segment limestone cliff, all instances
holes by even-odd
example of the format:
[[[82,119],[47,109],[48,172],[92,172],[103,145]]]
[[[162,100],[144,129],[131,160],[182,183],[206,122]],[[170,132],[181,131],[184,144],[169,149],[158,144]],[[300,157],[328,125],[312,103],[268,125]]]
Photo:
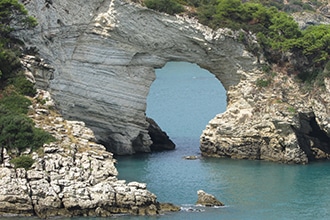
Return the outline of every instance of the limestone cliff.
[[[203,26],[192,20],[171,16],[153,11],[131,2],[123,0],[77,0],[69,1],[65,0],[51,1],[36,0],[23,2],[31,15],[35,16],[39,23],[36,29],[29,32],[24,30],[16,34],[29,46],[36,48],[41,57],[52,68],[46,69],[39,69],[34,71],[38,86],[50,91],[64,117],[82,120],[93,130],[98,140],[106,146],[108,150],[117,154],[132,154],[138,152],[149,152],[152,142],[147,130],[149,125],[145,117],[146,101],[150,85],[155,78],[154,68],[162,67],[167,61],[185,61],[195,63],[215,74],[227,89],[239,82],[242,76],[238,70],[250,71],[255,68],[256,58],[247,52],[242,44],[238,43],[230,30],[220,30],[215,32]]]
[[[145,117],[146,101],[150,85],[155,78],[154,69],[161,67],[168,61],[183,61],[195,63],[213,73],[222,83],[227,91],[228,103],[226,112],[215,117],[206,128],[201,137],[201,149],[204,156],[222,156],[236,158],[261,159],[291,163],[306,163],[310,160],[329,157],[330,120],[329,115],[329,80],[325,79],[325,87],[303,92],[298,82],[286,73],[286,67],[274,67],[268,75],[258,69],[258,61],[262,62],[262,57],[255,57],[246,50],[244,45],[238,42],[236,33],[226,29],[212,30],[199,24],[195,20],[179,16],[175,17],[153,11],[126,0],[50,1],[24,1],[31,15],[35,15],[40,24],[32,31],[21,31],[16,34],[28,45],[37,49],[44,62],[49,63],[49,68],[35,69],[34,73],[38,85],[49,90],[65,117],[83,120],[95,133],[98,141],[105,144],[109,151],[119,154],[130,154],[138,152],[149,152],[152,141],[147,131],[149,124]]]
[[[111,216],[118,214],[151,215],[159,214],[164,211],[178,211],[179,207],[168,204],[157,203],[156,196],[146,189],[146,184],[135,182],[126,183],[126,181],[117,179],[117,171],[112,153],[106,151],[105,147],[94,142],[95,138],[93,132],[85,126],[84,122],[64,120],[54,109],[54,104],[48,92],[39,91],[38,96],[33,100],[33,105],[30,109],[29,117],[35,121],[36,125],[51,133],[58,141],[43,146],[38,152],[33,152],[32,156],[35,162],[29,170],[22,168],[14,168],[10,161],[10,155],[5,152],[5,161],[0,168],[0,216],[32,216],[36,215],[43,219],[55,216]],[[26,154],[32,153],[27,150]]]
[[[206,156],[223,157],[227,157],[239,159],[256,159],[267,160],[286,163],[298,163],[305,164],[312,160],[323,159],[330,159],[330,144],[330,119],[329,115],[330,105],[330,79],[325,79],[325,87],[316,87],[314,90],[302,92],[301,85],[282,71],[276,70],[269,75],[260,73],[260,75],[254,74],[247,74],[245,79],[228,91],[228,104],[226,112],[217,116],[209,122],[201,137],[201,148],[202,154]],[[268,83],[263,85],[260,82]]]

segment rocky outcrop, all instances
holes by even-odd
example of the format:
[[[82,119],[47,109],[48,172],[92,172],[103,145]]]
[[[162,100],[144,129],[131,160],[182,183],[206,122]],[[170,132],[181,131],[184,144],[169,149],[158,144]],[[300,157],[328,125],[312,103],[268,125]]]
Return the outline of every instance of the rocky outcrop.
[[[146,119],[149,124],[148,131],[148,133],[152,141],[152,145],[150,147],[152,151],[172,150],[175,149],[175,145],[170,139],[166,133],[162,131],[158,124],[152,119],[147,117]]]
[[[80,2],[61,0],[49,2],[38,0],[24,2],[31,14],[37,17],[39,24],[37,28],[31,31],[17,31],[16,35],[28,45],[37,49],[42,61],[49,65],[45,68],[31,68],[34,72],[37,84],[48,89],[54,97],[58,107],[66,118],[83,120],[95,133],[97,140],[105,145],[108,151],[118,154],[129,154],[151,151],[152,141],[148,130],[149,124],[145,116],[146,100],[150,85],[155,78],[154,68],[162,67],[167,61],[183,61],[195,63],[213,73],[222,83],[227,91],[228,105],[225,113],[217,116],[208,124],[201,137],[201,151],[204,156],[209,156],[268,160],[289,163],[306,163],[311,160],[329,157],[330,120],[329,115],[329,79],[324,82],[325,86],[309,91],[303,91],[300,84],[291,77],[288,66],[274,67],[268,74],[258,70],[258,62],[262,62],[262,56],[256,57],[246,51],[244,45],[238,42],[239,33],[226,29],[212,30],[189,18],[177,16],[171,16],[150,10],[127,0],[109,0],[101,1],[93,0]],[[256,43],[251,35],[250,43]]]
[[[38,151],[31,154],[35,161],[30,170],[19,168],[15,169],[10,163],[9,155],[5,156],[6,160],[0,168],[0,215],[8,216],[12,215],[29,216],[37,215],[41,218],[46,218],[54,216],[111,216],[117,214],[154,215],[167,211],[178,211],[179,207],[169,204],[161,204],[157,202],[156,196],[146,189],[146,184],[135,182],[127,183],[123,180],[117,180],[118,173],[114,165],[115,161],[112,153],[106,151],[105,147],[95,143],[95,137],[92,131],[85,126],[84,122],[65,120],[53,110],[53,103],[48,93],[41,91],[34,102],[34,106],[30,111],[30,117],[35,121],[37,126],[49,131],[58,141],[45,145]]]
[[[203,191],[204,190],[199,190],[197,191],[198,199],[195,205],[200,205],[212,207],[215,206],[224,206],[224,204],[217,199],[216,198],[216,197]]]
[[[307,12],[306,11],[304,12],[293,13],[292,15],[298,24],[301,29],[305,29],[309,26],[316,25],[325,24],[329,24],[330,22],[330,17],[328,17],[324,15],[319,13]]]
[[[169,61],[183,61],[195,63],[216,75],[227,89],[239,82],[242,76],[238,70],[243,69],[249,71],[256,68],[256,58],[246,51],[243,45],[235,40],[237,36],[234,31],[223,29],[213,31],[192,19],[181,17],[176,17],[153,11],[127,0],[107,0],[101,1],[95,0],[73,1],[62,0],[54,1],[35,0],[23,2],[31,15],[37,18],[39,25],[32,31],[20,31],[15,34],[25,42],[28,47],[35,48],[40,56],[51,68],[32,68],[38,85],[50,91],[62,113],[66,118],[84,121],[94,132],[98,141],[106,146],[108,150],[117,154],[132,154],[138,152],[149,152],[152,141],[148,132],[149,124],[146,120],[145,112],[146,108],[146,99],[151,84],[155,78],[154,69],[161,67]]]
[[[245,79],[228,91],[228,104],[226,112],[218,115],[212,120],[208,124],[201,137],[201,147],[202,155],[216,157],[227,157],[239,159],[254,159],[267,160],[286,163],[300,163],[304,164],[316,159],[328,159],[330,151],[330,142],[329,127],[330,123],[329,112],[330,108],[329,101],[330,93],[329,86],[323,87],[318,87],[313,91],[308,91],[302,92],[300,84],[286,74],[281,74],[281,70],[276,70],[269,75],[260,73],[260,75],[253,75],[247,74]],[[326,86],[329,83],[330,79],[325,79]]]

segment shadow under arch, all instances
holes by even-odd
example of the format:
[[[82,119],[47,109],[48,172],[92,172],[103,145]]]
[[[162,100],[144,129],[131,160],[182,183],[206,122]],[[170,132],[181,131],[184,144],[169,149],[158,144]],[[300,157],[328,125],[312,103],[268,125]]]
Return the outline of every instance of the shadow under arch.
[[[146,113],[147,117],[154,119],[161,129],[166,132],[170,139],[176,144],[176,140],[181,139],[194,140],[194,142],[199,141],[199,138],[209,121],[214,118],[217,114],[224,112],[226,110],[227,102],[226,90],[218,79],[211,73],[195,64],[187,62],[168,62],[164,67],[155,70],[156,78],[152,84],[147,99],[147,108]]]

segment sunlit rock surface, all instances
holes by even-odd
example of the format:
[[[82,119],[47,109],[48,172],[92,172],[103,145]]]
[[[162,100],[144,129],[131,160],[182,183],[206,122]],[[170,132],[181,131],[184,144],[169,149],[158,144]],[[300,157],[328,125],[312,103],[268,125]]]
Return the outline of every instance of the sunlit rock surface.
[[[145,117],[146,101],[150,85],[155,78],[154,68],[162,67],[167,61],[185,61],[195,63],[208,70],[220,80],[227,91],[228,102],[227,111],[211,120],[201,137],[201,151],[204,156],[210,156],[269,160],[290,163],[304,163],[316,159],[327,159],[329,155],[329,80],[323,82],[325,86],[309,91],[303,91],[300,84],[287,74],[285,67],[272,69],[267,75],[257,69],[258,61],[262,61],[262,54],[258,58],[251,55],[237,39],[237,33],[224,29],[213,31],[191,19],[171,16],[153,11],[131,2],[122,0],[90,1],[79,2],[62,0],[50,2],[38,0],[26,2],[26,6],[31,14],[37,17],[40,26],[30,32],[22,31],[17,33],[30,47],[36,47],[41,57],[48,67],[34,70],[37,84],[46,88],[51,92],[64,117],[82,120],[95,132],[97,140],[105,145],[109,151],[119,154],[132,154],[138,152],[150,152],[152,143],[148,130],[149,124]]]
[[[254,69],[257,59],[247,52],[242,44],[238,43],[235,39],[234,33],[230,30],[219,30],[215,32],[210,29],[199,24],[194,20],[171,16],[153,11],[129,1],[121,0],[101,0],[69,1],[65,0],[51,1],[36,0],[23,2],[31,15],[36,17],[39,24],[35,30],[28,32],[22,31],[17,34],[29,47],[36,47],[42,59],[52,67],[49,71],[45,70],[35,72],[37,84],[50,91],[58,106],[65,117],[82,120],[95,132],[97,140],[104,144],[108,150],[117,154],[132,154],[138,152],[149,152],[152,142],[147,130],[148,126],[145,115],[146,105],[146,98],[151,84],[155,78],[154,68],[162,67],[167,61],[185,61],[195,63],[215,74],[221,81],[226,89],[240,81],[242,76],[237,70],[243,69],[247,71]],[[137,146],[133,143],[143,143]]]
[[[178,211],[179,207],[169,203],[161,204],[157,202],[156,195],[148,191],[145,183],[132,182],[126,183],[126,181],[117,179],[117,171],[112,153],[106,151],[105,147],[94,142],[95,137],[91,129],[85,126],[85,122],[77,121],[69,121],[62,118],[54,109],[49,93],[41,90],[34,100],[30,110],[29,117],[35,122],[37,127],[43,128],[55,137],[56,141],[45,145],[36,152],[32,152],[32,157],[35,161],[30,169],[16,168],[10,163],[10,156],[6,152],[4,164],[0,164],[0,216],[37,216],[43,219],[56,216],[95,216],[106,217],[118,214],[151,215],[161,214],[165,211]]]

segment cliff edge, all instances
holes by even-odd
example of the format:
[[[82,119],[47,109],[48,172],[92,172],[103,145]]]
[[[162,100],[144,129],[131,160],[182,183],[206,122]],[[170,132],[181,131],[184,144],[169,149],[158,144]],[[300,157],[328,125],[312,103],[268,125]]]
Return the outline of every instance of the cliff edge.
[[[35,48],[50,68],[45,70],[36,68],[32,71],[36,77],[37,85],[50,91],[63,115],[67,118],[82,120],[95,132],[96,139],[105,145],[108,151],[118,154],[129,154],[151,151],[152,139],[148,132],[149,124],[145,116],[146,100],[150,86],[155,78],[154,69],[161,67],[170,61],[182,61],[195,63],[213,73],[221,82],[227,91],[228,103],[226,112],[215,117],[207,126],[201,137],[201,151],[204,156],[208,156],[270,160],[288,163],[307,163],[311,160],[328,158],[330,153],[329,78],[322,82],[323,86],[304,91],[299,82],[289,75],[286,66],[274,66],[267,72],[261,70],[262,55],[255,56],[248,52],[243,44],[238,41],[239,34],[228,29],[213,30],[200,24],[196,20],[182,16],[171,16],[148,9],[130,1],[123,0],[87,1],[45,1],[37,0],[24,2],[31,15],[36,17],[39,24],[34,30],[17,32],[17,36],[29,46]],[[252,34],[250,42],[257,44]]]
[[[95,137],[91,129],[87,128],[84,122],[78,121],[69,121],[62,118],[54,109],[54,103],[48,92],[40,90],[38,94],[33,100],[33,104],[30,109],[29,117],[33,119],[37,126],[51,133],[58,140],[49,144],[45,144],[39,151],[31,153],[34,163],[30,169],[16,168],[12,165],[10,156],[5,152],[4,162],[0,168],[0,216],[37,216],[43,219],[58,216],[95,216],[106,217],[118,214],[149,215],[154,215],[169,211],[178,211],[180,208],[170,204],[162,204],[157,201],[157,197],[152,193],[148,191],[145,183],[132,182],[128,183],[124,180],[117,180],[117,171],[112,153],[106,151],[105,147],[95,143]],[[30,149],[23,154],[31,154]]]
[[[64,117],[84,121],[94,132],[98,141],[106,146],[109,151],[118,154],[131,154],[139,152],[149,152],[152,141],[148,132],[148,123],[145,116],[146,106],[146,99],[151,84],[155,78],[155,68],[160,68],[170,61],[184,61],[194,63],[210,71],[218,77],[226,89],[238,83],[242,76],[238,70],[250,71],[256,68],[257,58],[246,51],[243,45],[235,40],[237,36],[230,30],[222,29],[215,31],[200,24],[193,19],[171,16],[148,9],[132,2],[123,0],[87,1],[37,1],[24,1],[25,6],[31,15],[36,17],[39,24],[34,30],[17,32],[17,36],[24,41],[27,46],[34,49],[51,68],[31,70],[35,76],[38,86],[49,91],[56,102]]]

